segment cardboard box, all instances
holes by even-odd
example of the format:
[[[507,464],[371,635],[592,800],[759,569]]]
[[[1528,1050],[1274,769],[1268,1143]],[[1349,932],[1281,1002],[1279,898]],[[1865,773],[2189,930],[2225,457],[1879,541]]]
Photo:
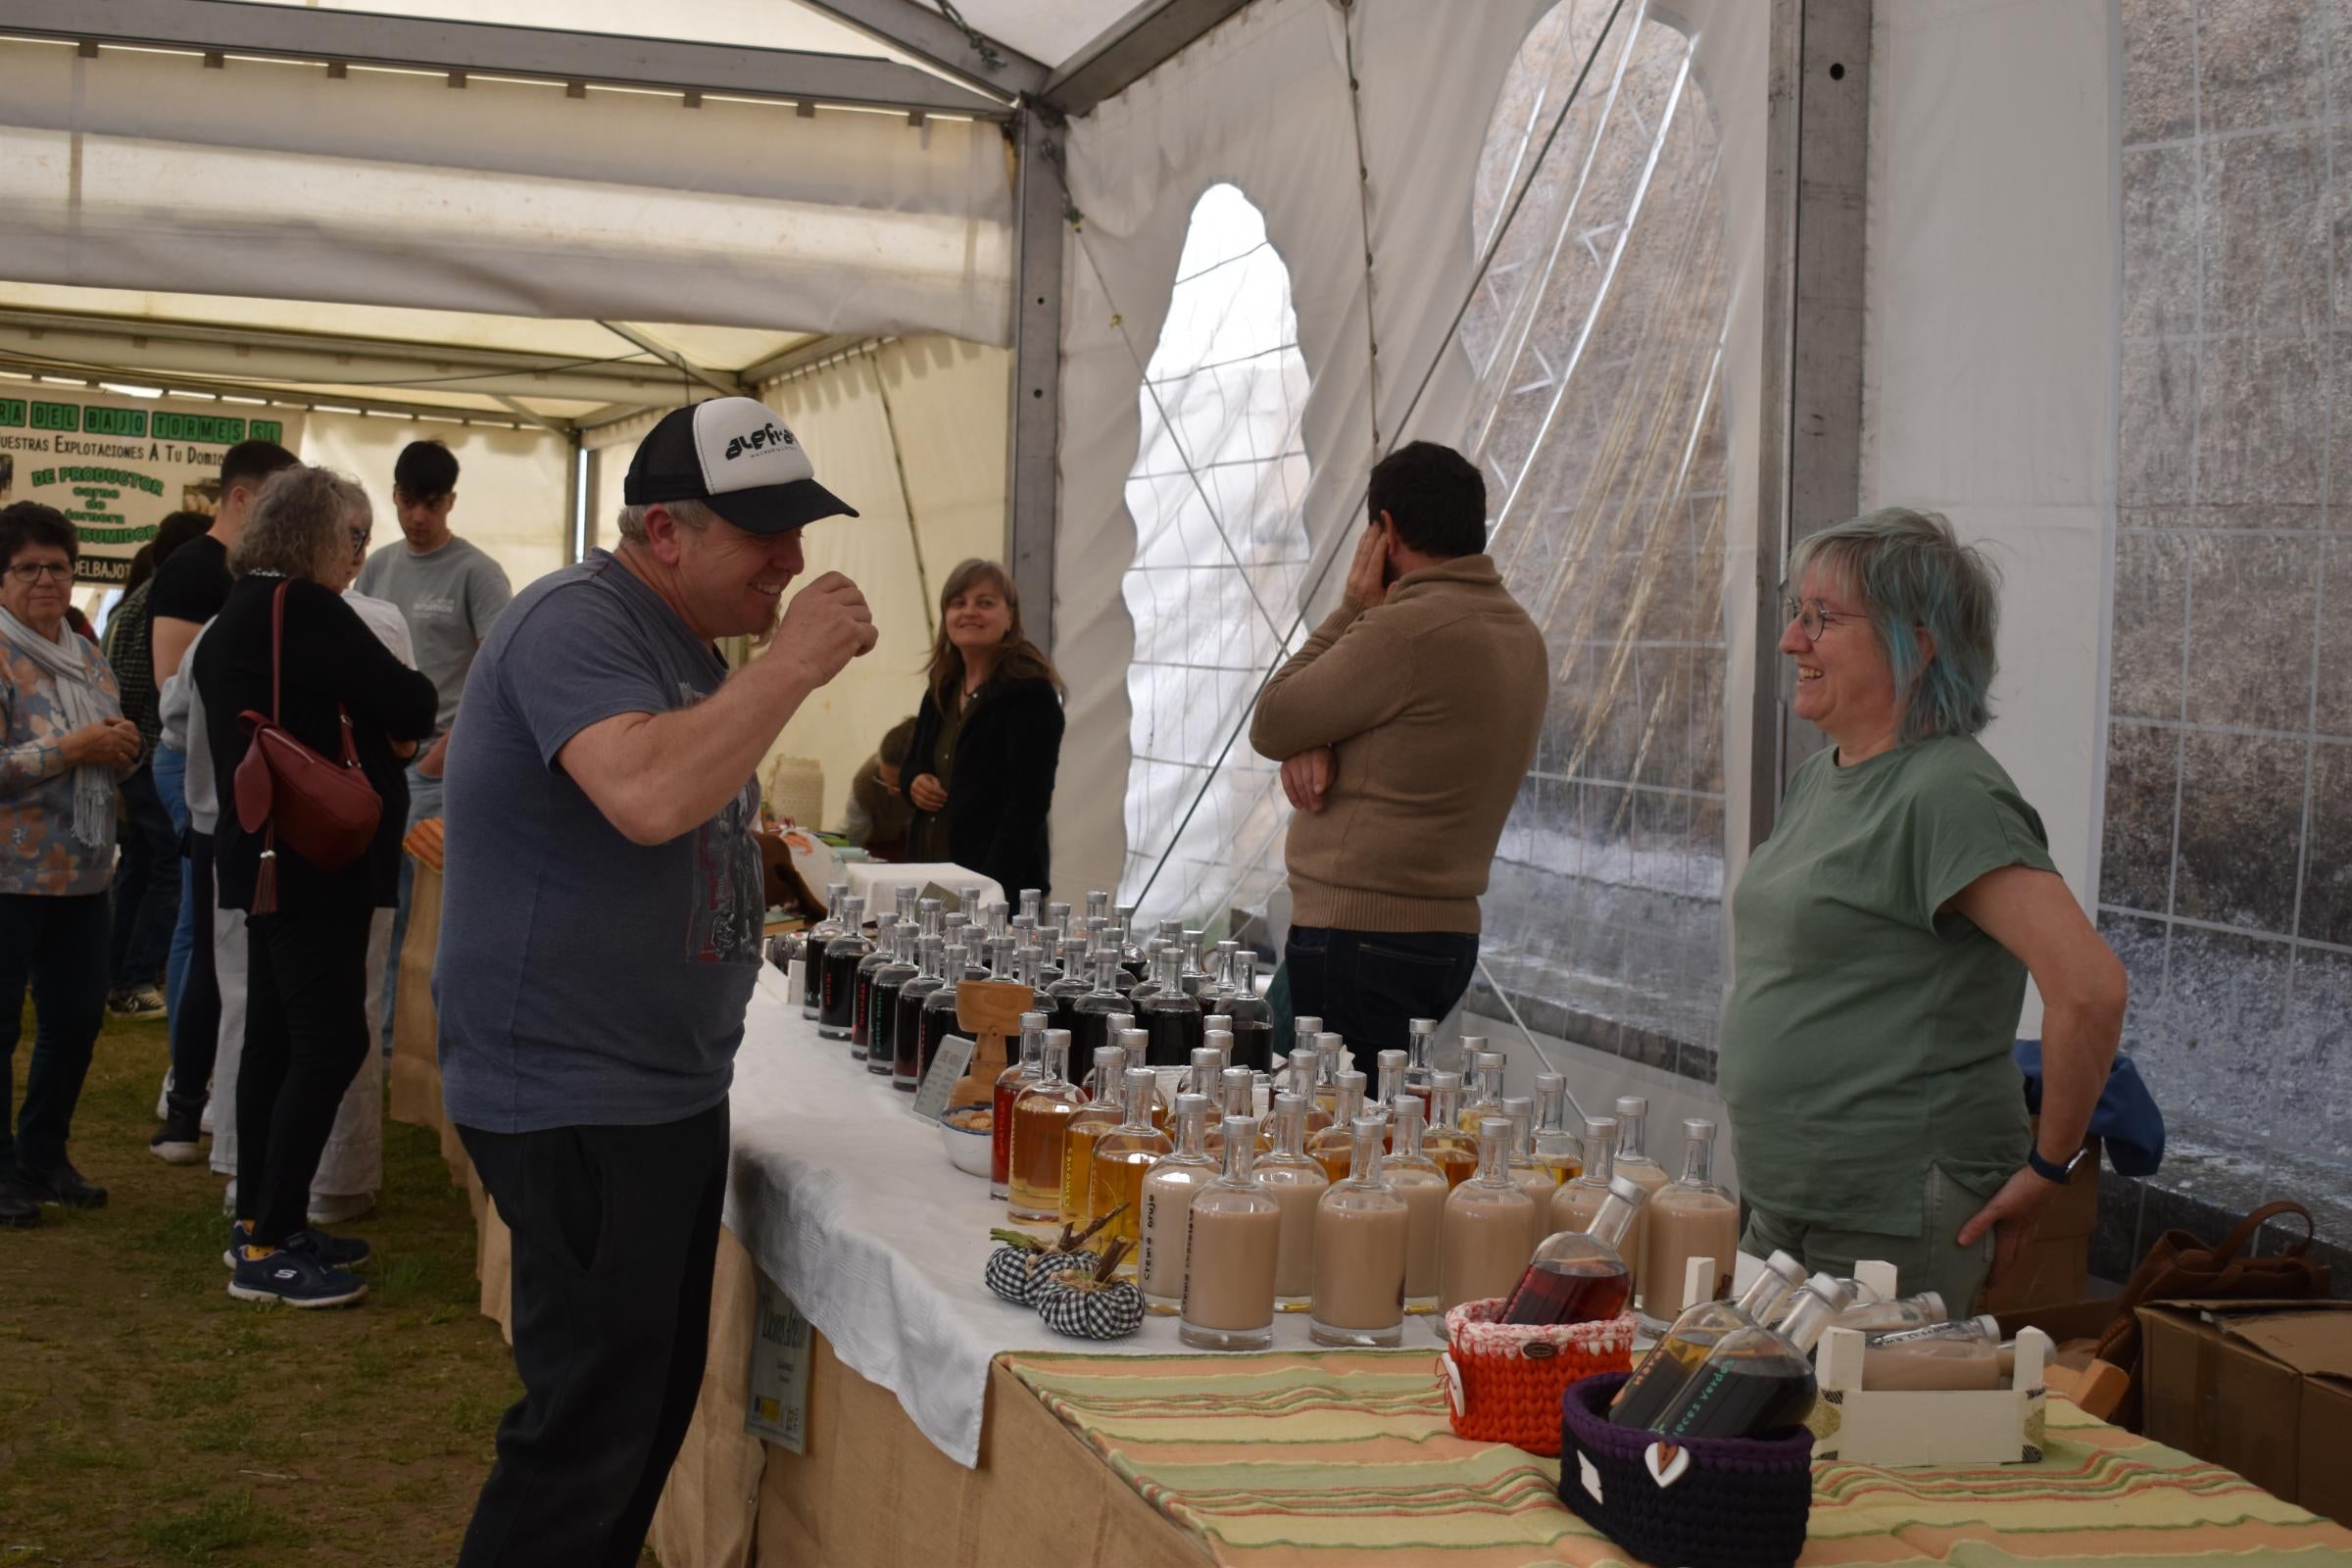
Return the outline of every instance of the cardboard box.
[[[2067,1185],[2046,1203],[2034,1239],[2014,1261],[2008,1274],[1985,1293],[1980,1310],[1999,1314],[2050,1303],[2079,1301],[2088,1296],[2090,1237],[2097,1223],[2100,1142],[2093,1138],[2087,1145],[2091,1154],[2076,1167]]]
[[[2137,1308],[2143,1336],[2140,1381],[2147,1437],[2237,1472],[2277,1495],[2347,1524],[2352,1519],[2352,1301],[2241,1301],[2150,1302]]]

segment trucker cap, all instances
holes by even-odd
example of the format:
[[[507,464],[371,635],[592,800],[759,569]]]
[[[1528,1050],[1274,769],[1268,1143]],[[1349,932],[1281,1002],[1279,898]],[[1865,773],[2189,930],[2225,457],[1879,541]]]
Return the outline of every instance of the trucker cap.
[[[831,515],[858,516],[858,513],[816,482],[811,464],[796,437],[764,403],[739,396],[708,400],[669,412],[639,444],[624,480],[624,502],[630,506],[688,500],[704,502],[733,526],[758,534],[781,533]]]

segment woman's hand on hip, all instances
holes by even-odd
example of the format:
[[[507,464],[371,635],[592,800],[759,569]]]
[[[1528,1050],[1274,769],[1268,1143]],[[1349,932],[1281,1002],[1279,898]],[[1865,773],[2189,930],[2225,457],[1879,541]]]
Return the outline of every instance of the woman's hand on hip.
[[[914,806],[922,811],[935,813],[945,808],[948,799],[947,792],[936,775],[925,773],[913,778],[907,786],[907,793]]]
[[[1976,1215],[1963,1224],[1955,1240],[1962,1249],[1973,1247],[1989,1232],[1995,1239],[1994,1255],[1986,1283],[1988,1288],[2004,1278],[2018,1253],[2033,1240],[2044,1205],[2060,1189],[2028,1167],[2017,1171]]]

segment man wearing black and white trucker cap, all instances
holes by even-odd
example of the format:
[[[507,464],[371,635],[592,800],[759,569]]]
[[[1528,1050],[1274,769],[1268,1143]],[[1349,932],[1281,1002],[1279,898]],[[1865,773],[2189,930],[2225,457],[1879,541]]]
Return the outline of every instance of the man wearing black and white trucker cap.
[[[525,1396],[506,1413],[461,1563],[634,1564],[699,1393],[728,1150],[728,1086],[757,967],[763,904],[755,767],[799,707],[877,640],[867,603],[849,578],[827,572],[784,604],[784,589],[803,569],[802,527],[855,511],[820,484],[798,438],[760,402],[729,396],[670,412],[642,442],[627,472],[617,547],[537,580],[515,597],[479,652],[450,748],[443,928],[434,977],[446,1108],[513,1237],[513,1337]],[[729,676],[712,641],[748,633],[767,641],[764,653]]]

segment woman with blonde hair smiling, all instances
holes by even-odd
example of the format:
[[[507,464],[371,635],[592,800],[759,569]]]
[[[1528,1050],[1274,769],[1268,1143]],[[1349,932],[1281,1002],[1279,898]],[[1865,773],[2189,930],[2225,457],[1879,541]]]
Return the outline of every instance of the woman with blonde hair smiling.
[[[1989,564],[1936,514],[1887,508],[1805,539],[1790,565],[1796,587],[1779,648],[1795,665],[1794,710],[1833,741],[1790,776],[1775,831],[1753,856],[1733,897],[1735,977],[1720,1035],[1719,1084],[1731,1112],[1749,1221],[1743,1251],[1791,1250],[1812,1269],[1845,1275],[1860,1256],[1894,1261],[1906,1292],[1936,1290],[1957,1319],[2024,1244],[2081,1150],[2120,1036],[2126,989],[2122,969],[2053,867],[2040,818],[1981,742],[1996,662],[1997,583]],[[2031,1139],[2011,1051],[2029,973],[2043,997],[2044,1094],[2037,1139]]]
[[[368,949],[375,909],[392,902],[407,797],[405,771],[394,745],[430,736],[438,698],[431,680],[401,663],[341,596],[369,524],[369,504],[356,483],[321,469],[297,466],[269,479],[229,559],[236,585],[196,650],[194,675],[222,804],[214,846],[220,906],[247,912],[248,959],[244,1040],[236,1086],[237,1217],[231,1228],[231,1296],[306,1307],[343,1305],[366,1294],[353,1269],[369,1255],[366,1243],[308,1228],[309,1192],[343,1095],[370,1051],[366,1000]],[[266,844],[240,821],[230,783],[249,744],[238,715],[275,712],[285,730],[321,757],[338,758],[348,723],[361,766],[383,803],[369,850],[335,871],[312,864],[282,839],[272,847],[274,901],[258,900]],[[273,623],[282,589],[282,651]]]

